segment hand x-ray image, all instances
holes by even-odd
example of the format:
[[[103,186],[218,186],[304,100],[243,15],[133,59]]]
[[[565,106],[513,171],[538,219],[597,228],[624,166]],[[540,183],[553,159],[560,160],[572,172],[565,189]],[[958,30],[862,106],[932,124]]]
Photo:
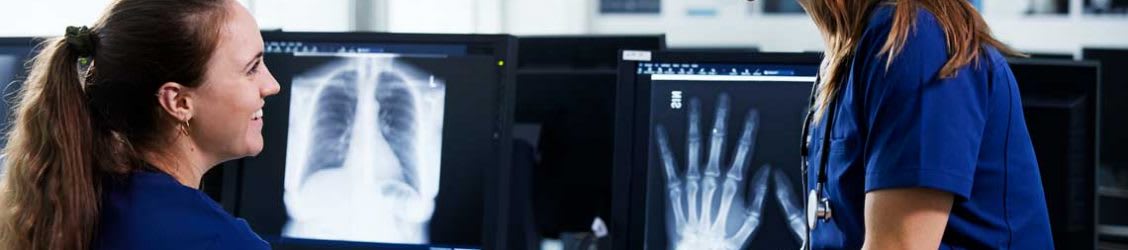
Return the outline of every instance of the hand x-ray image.
[[[652,249],[798,249],[805,237],[806,225],[800,181],[799,141],[810,83],[781,82],[715,81],[701,82],[677,80],[652,81],[648,178],[646,247]]]
[[[331,56],[299,56],[294,59],[311,64],[310,70],[295,74],[292,82],[286,167],[283,198],[289,218],[282,231],[284,237],[333,240],[418,244],[429,243],[428,226],[435,208],[435,199],[438,192],[446,85],[444,80],[404,62],[396,56],[385,54],[355,54]]]

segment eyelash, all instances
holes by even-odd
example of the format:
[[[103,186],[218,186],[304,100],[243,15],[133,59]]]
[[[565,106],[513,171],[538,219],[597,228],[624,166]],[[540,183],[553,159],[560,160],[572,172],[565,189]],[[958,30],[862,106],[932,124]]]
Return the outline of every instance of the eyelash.
[[[256,61],[255,63],[250,70],[246,73],[248,76],[256,74],[258,71],[259,66],[261,65],[261,61]]]

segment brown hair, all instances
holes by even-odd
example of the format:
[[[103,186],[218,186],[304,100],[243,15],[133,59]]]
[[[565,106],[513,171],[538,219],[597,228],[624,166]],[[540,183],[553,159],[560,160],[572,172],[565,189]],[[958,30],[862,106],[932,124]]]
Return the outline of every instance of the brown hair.
[[[227,14],[227,0],[119,0],[112,3],[89,31],[89,51],[61,37],[48,40],[42,44],[40,53],[33,59],[28,79],[20,93],[9,141],[4,151],[7,157],[0,209],[0,249],[89,249],[97,232],[102,184],[108,178],[123,176],[145,165],[137,148],[152,148],[169,139],[161,137],[172,127],[172,121],[160,110],[156,95],[158,88],[166,82],[175,82],[191,87],[199,86],[216,46]]]
[[[904,47],[914,26],[918,10],[923,9],[932,13],[943,30],[945,35],[949,58],[939,73],[939,77],[944,78],[953,77],[959,69],[977,61],[983,52],[983,46],[993,46],[1005,54],[1017,56],[1023,55],[993,37],[989,28],[972,4],[964,0],[801,0],[801,4],[821,31],[827,47],[821,76],[822,82],[818,86],[815,108],[816,119],[820,118],[841,87],[842,78],[850,68],[850,62],[865,30],[870,14],[880,4],[891,4],[895,6],[891,31],[877,56],[887,56],[887,65],[892,62]]]

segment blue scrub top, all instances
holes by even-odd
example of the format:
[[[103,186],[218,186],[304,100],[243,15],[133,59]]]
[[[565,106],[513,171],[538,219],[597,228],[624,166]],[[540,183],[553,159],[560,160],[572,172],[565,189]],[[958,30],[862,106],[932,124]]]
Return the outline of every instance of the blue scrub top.
[[[182,185],[171,176],[164,173],[148,171],[136,171],[127,178],[119,180],[107,180],[103,191],[100,230],[94,242],[94,249],[165,249],[169,250],[178,249],[270,249],[269,245],[257,236],[242,219],[238,219],[230,215],[205,194],[198,190]]]
[[[828,182],[823,193],[830,201],[833,218],[816,226],[811,236],[813,249],[860,249],[864,240],[864,201],[866,192],[895,188],[928,188],[952,193],[955,198],[940,249],[1053,249],[1051,231],[1038,167],[1023,115],[1019,91],[1005,58],[994,48],[987,46],[977,63],[960,69],[955,77],[941,79],[937,74],[948,59],[945,35],[934,15],[923,9],[917,13],[915,30],[911,32],[902,52],[887,66],[887,56],[877,56],[891,29],[893,6],[884,5],[875,9],[856,51],[856,55],[838,100],[837,114],[832,126],[827,171]],[[825,115],[810,131],[808,190],[813,190],[819,165],[826,119]]]

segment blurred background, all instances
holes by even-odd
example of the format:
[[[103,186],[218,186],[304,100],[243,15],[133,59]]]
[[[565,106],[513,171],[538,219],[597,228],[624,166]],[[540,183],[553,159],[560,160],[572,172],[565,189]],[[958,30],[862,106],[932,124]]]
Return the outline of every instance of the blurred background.
[[[645,249],[633,235],[654,228],[637,217],[651,204],[643,204],[647,174],[619,160],[646,153],[632,151],[631,123],[641,111],[623,107],[634,102],[636,87],[649,85],[648,74],[707,68],[754,70],[783,63],[795,69],[817,68],[823,45],[815,26],[795,0],[419,0],[237,0],[252,12],[264,32],[267,65],[284,86],[281,96],[271,100],[286,100],[290,77],[308,69],[302,53],[332,50],[344,53],[442,53],[446,58],[414,63],[438,76],[455,75],[466,78],[448,81],[448,103],[478,112],[479,116],[445,115],[448,128],[460,124],[485,129],[483,133],[466,132],[480,141],[443,139],[443,147],[480,148],[480,155],[491,155],[486,164],[448,161],[476,154],[443,152],[443,174],[461,171],[457,178],[442,177],[442,188],[434,221],[455,221],[430,228],[435,246],[498,249]],[[1058,249],[1128,249],[1128,170],[1128,79],[1128,0],[969,0],[977,7],[999,39],[1034,58],[1012,58],[1010,62],[1023,94],[1024,107],[1038,157]],[[289,101],[268,101],[264,131],[268,146],[258,158],[236,160],[208,173],[201,188],[233,214],[248,220],[252,228],[279,249],[415,249],[401,244],[373,245],[298,241],[278,234],[287,216],[281,201],[282,167],[285,163],[285,141],[269,141],[286,136],[287,120],[276,120]],[[111,0],[0,0],[0,78],[6,103],[0,105],[0,127],[7,128],[11,95],[24,74],[23,64],[34,51],[32,37],[60,36],[66,26],[91,25]],[[654,51],[655,65],[633,62],[622,50]],[[768,93],[788,100],[808,100],[805,90],[802,94]],[[790,174],[798,175],[797,153],[794,164],[782,164]],[[674,61],[673,66],[658,63],[664,58]],[[474,88],[497,88],[496,93]],[[453,189],[462,197],[449,198]]]
[[[765,51],[802,51],[821,50],[821,42],[812,23],[793,0],[762,0],[751,2],[732,0],[341,0],[319,1],[287,0],[240,0],[254,13],[263,29],[282,29],[288,31],[372,31],[430,33],[504,33],[518,35],[603,34],[666,34],[669,47],[725,47],[740,48],[755,47]],[[1027,0],[981,1],[977,5],[999,38],[1019,49],[1030,52],[1062,54],[1078,54],[1082,46],[1128,46],[1128,4],[1123,0]],[[62,34],[62,27],[91,23],[110,0],[46,0],[32,1],[0,0],[0,36],[37,36]]]

